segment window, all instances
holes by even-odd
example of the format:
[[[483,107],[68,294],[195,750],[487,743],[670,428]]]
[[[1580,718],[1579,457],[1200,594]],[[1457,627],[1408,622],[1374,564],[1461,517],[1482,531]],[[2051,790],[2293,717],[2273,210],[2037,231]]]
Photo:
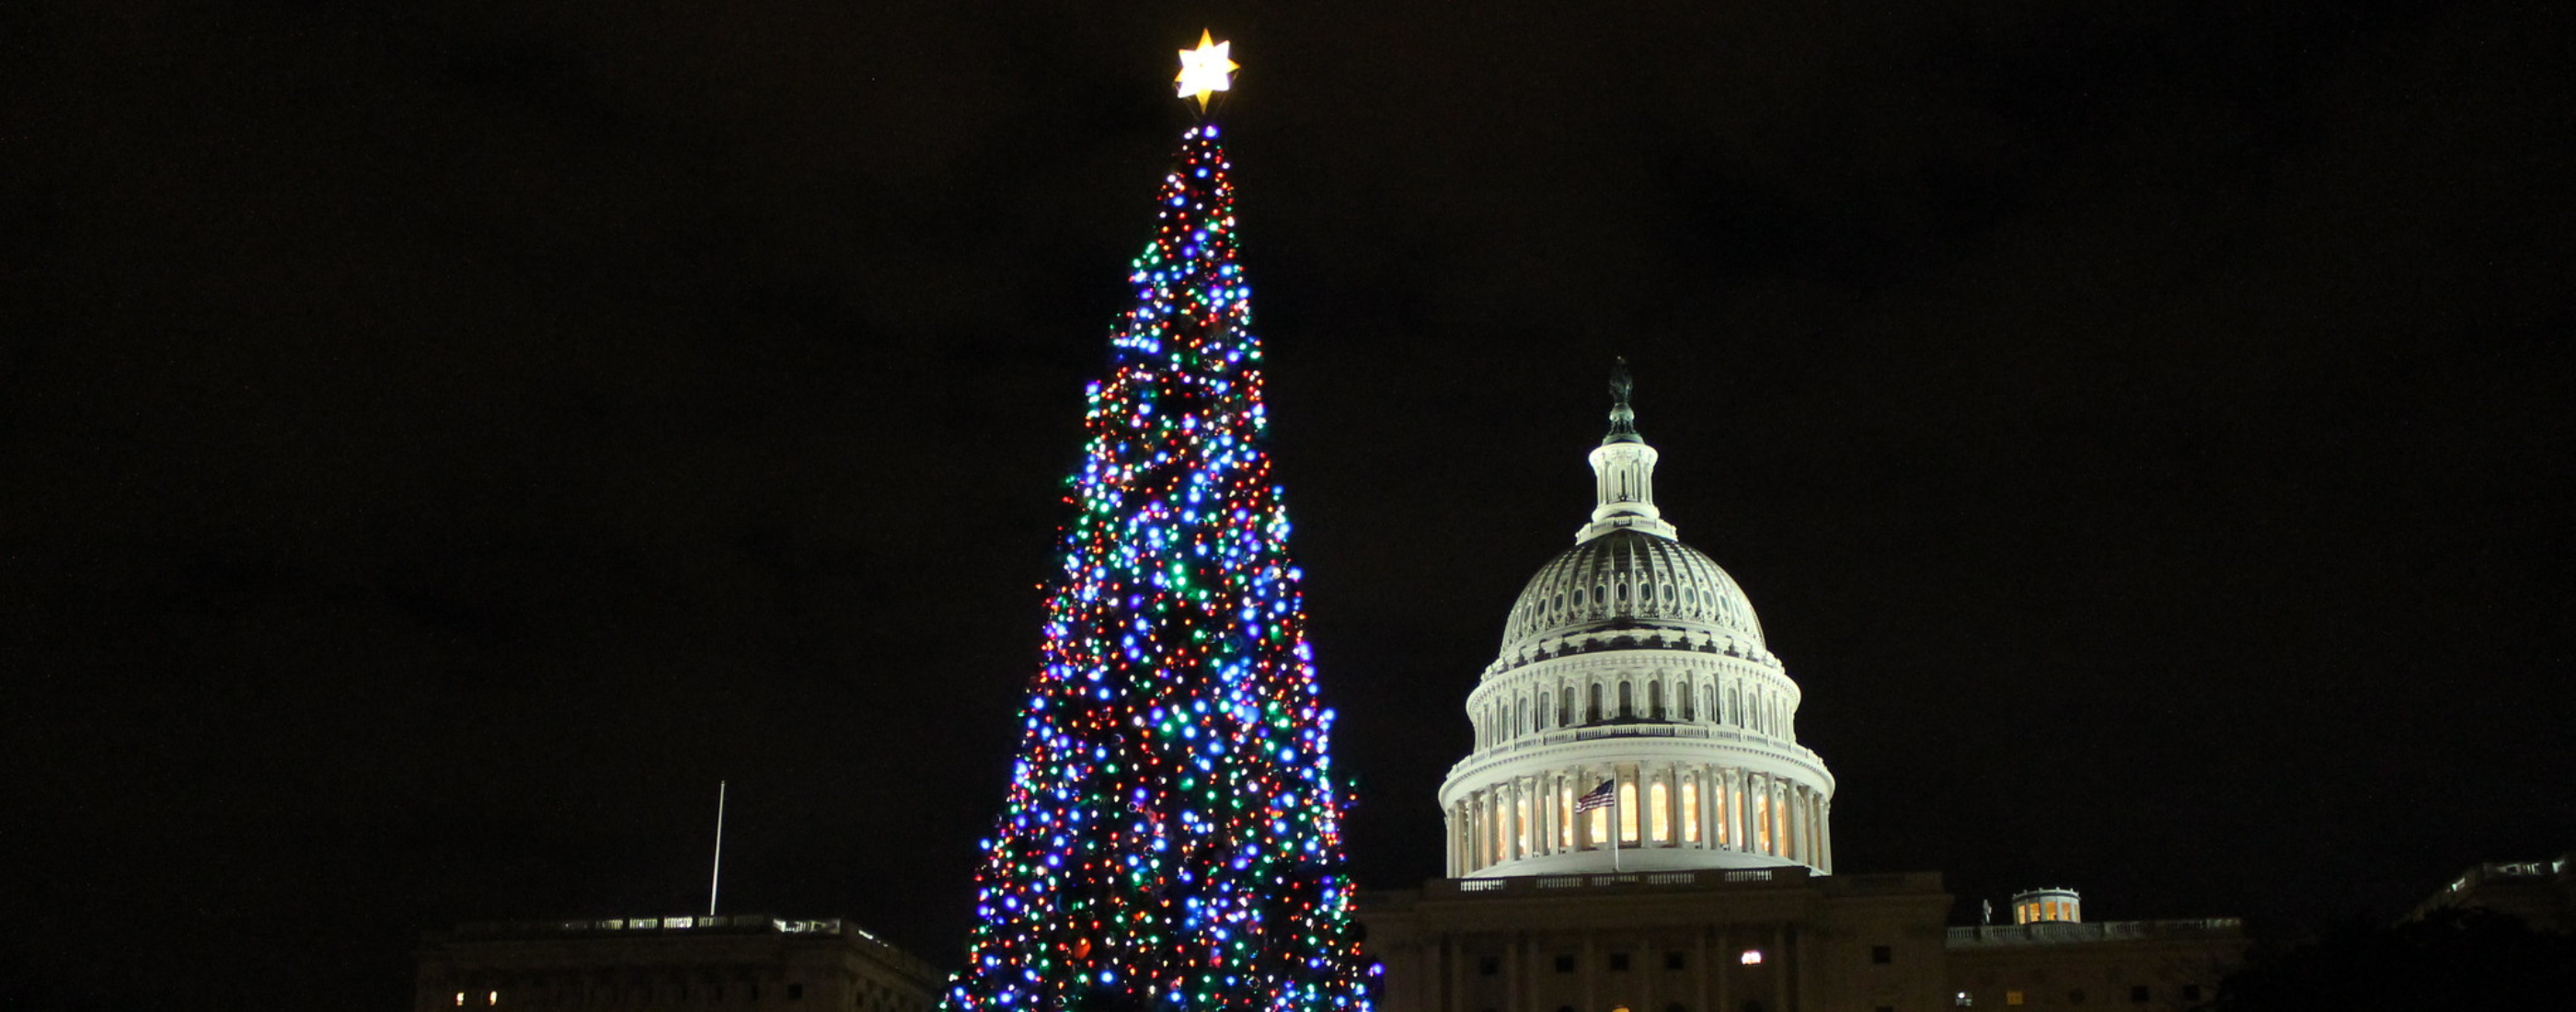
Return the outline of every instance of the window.
[[[802,1000],[804,989],[802,983],[790,983],[787,988],[787,999],[791,1001],[797,1001]]]
[[[1668,843],[1672,841],[1669,813],[1670,792],[1667,784],[1658,780],[1650,788],[1652,841],[1656,843]]]
[[[1962,990],[1955,993],[1953,1001],[1954,1007],[1964,1008],[1973,1007],[1973,998],[1970,992]]]
[[[1634,717],[1633,687],[1631,683],[1622,681],[1618,686],[1618,716],[1622,718]]]
[[[1871,949],[1871,963],[1875,965],[1887,965],[1892,964],[1892,945],[1874,945]]]
[[[1608,967],[1611,971],[1622,972],[1629,970],[1629,954],[1624,952],[1610,953]]]
[[[1490,956],[1486,956],[1478,958],[1478,973],[1483,976],[1494,976],[1498,974],[1500,962],[1498,957]]]
[[[1556,821],[1559,838],[1556,845],[1561,849],[1571,849],[1574,845],[1573,790],[1570,783],[1560,785]]]
[[[1740,954],[1739,961],[1740,965],[1760,965],[1763,961],[1763,952],[1758,949],[1747,949]]]
[[[2005,996],[2007,1006],[2020,1006],[2024,1004],[2024,995],[2022,991],[2016,990],[2007,990]]]
[[[1637,842],[1639,831],[1636,785],[1631,781],[1619,784],[1617,791],[1618,806],[1620,810],[1620,842],[1630,844]]]
[[[2187,984],[2182,986],[2181,993],[2183,1000],[2190,1002],[2198,1002],[2202,996],[2201,986],[2197,984]]]
[[[1678,951],[1667,951],[1664,957],[1664,968],[1669,971],[1685,970],[1686,962],[1684,954]]]
[[[2135,985],[2130,988],[2130,1002],[2135,1003],[2147,1003],[2151,1001],[2151,991],[2149,985]]]
[[[1700,841],[1699,791],[1697,777],[1695,775],[1683,782],[1681,790],[1682,810],[1682,837],[1685,842],[1696,843]]]
[[[1575,956],[1568,954],[1561,954],[1554,957],[1554,963],[1555,971],[1559,973],[1571,973],[1575,968]]]

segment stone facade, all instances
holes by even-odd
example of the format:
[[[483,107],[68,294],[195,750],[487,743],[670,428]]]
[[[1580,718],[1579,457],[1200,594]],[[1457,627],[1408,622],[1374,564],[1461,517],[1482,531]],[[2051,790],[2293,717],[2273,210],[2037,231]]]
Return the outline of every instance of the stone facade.
[[[1382,1009],[1391,1012],[1791,1012],[1897,1009],[1923,1012],[1946,1004],[1942,925],[1952,902],[1935,873],[1824,876],[1796,867],[1431,881],[1419,890],[1369,894],[1360,906],[1370,953],[1385,965]]]
[[[2089,922],[2042,921],[2004,926],[1951,928],[1945,945],[1953,1006],[2057,1012],[2182,1012],[2215,998],[2221,978],[2242,965],[2249,942],[2237,918],[2194,920]]]
[[[819,1012],[929,1012],[936,1007],[941,978],[920,960],[840,920],[788,920],[759,915],[469,924],[425,939],[419,955],[413,1012],[527,1009],[688,1008]]]

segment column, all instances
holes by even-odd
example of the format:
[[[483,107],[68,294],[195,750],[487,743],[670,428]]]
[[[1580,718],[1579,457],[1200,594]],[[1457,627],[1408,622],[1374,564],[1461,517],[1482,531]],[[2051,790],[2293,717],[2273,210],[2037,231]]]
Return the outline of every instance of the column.
[[[1819,799],[1819,820],[1824,829],[1822,835],[1824,864],[1822,870],[1830,873],[1833,868],[1833,854],[1830,830],[1830,799]]]
[[[1769,783],[1771,802],[1770,810],[1775,854],[1785,857],[1788,853],[1787,783],[1773,778]]]
[[[1681,848],[1689,834],[1685,830],[1682,820],[1682,767],[1676,763],[1666,763],[1664,776],[1666,785],[1665,814],[1667,833],[1666,846]]]
[[[1788,800],[1790,852],[1791,859],[1806,863],[1807,829],[1804,818],[1804,790],[1802,785],[1792,783],[1787,786],[1784,793]]]
[[[1458,805],[1450,805],[1444,812],[1444,822],[1448,837],[1445,858],[1445,873],[1447,877],[1456,878],[1462,874],[1459,865],[1461,849],[1458,845],[1460,841]]]

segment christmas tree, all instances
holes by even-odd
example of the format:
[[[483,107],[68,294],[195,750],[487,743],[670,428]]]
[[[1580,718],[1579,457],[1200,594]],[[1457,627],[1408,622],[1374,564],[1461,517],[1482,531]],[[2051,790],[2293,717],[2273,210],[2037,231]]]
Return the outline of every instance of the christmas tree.
[[[1162,182],[1157,236],[1132,266],[1136,302],[1114,329],[1107,377],[1087,388],[1086,461],[1071,480],[1060,578],[1050,587],[1041,663],[1031,686],[1014,778],[977,882],[977,927],[945,1002],[952,1012],[1042,1010],[1366,1010],[1369,967],[1357,948],[1327,744],[1333,715],[1320,704],[1282,502],[1266,456],[1261,345],[1250,329],[1249,292],[1239,264],[1229,163],[1212,122],[1184,132],[1177,166]],[[1225,48],[1203,37],[1197,81],[1185,68],[1181,94],[1224,89]]]

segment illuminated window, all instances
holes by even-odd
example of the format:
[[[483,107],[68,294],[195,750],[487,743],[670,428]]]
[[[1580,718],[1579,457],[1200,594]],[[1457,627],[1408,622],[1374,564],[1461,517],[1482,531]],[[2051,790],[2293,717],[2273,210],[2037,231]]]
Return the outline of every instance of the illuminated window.
[[[466,993],[461,991],[456,993],[455,998],[455,1002],[456,1006],[461,1007],[465,1005],[466,999]]]
[[[1757,794],[1753,799],[1756,834],[1756,850],[1765,853],[1772,852],[1772,835],[1770,821],[1768,794]]]
[[[1762,949],[1745,949],[1743,955],[1735,957],[1736,962],[1749,966],[1762,966]]]
[[[1637,843],[1639,828],[1635,784],[1631,782],[1622,782],[1618,788],[1618,794],[1620,814],[1620,839],[1622,843]]]
[[[1559,832],[1558,848],[1570,850],[1574,845],[1573,791],[1570,784],[1560,785],[1558,802],[1557,821]]]
[[[2024,995],[2022,991],[2016,990],[2008,990],[2005,995],[2006,1005],[2011,1006],[2020,1006],[2024,1004]]]
[[[1534,850],[1534,835],[1532,827],[1532,806],[1526,796],[1516,798],[1515,807],[1517,834],[1516,844],[1518,849],[1514,856],[1526,856]]]
[[[1603,847],[1609,843],[1609,812],[1607,808],[1594,808],[1590,813],[1590,825],[1588,829],[1588,835],[1593,847]]]
[[[496,1006],[498,1001],[498,992],[495,990],[487,993],[487,1005],[491,1005]]]
[[[1670,799],[1668,785],[1659,781],[1652,785],[1650,790],[1651,808],[1651,835],[1654,843],[1671,843],[1671,831],[1668,809]]]
[[[1697,843],[1701,840],[1699,806],[1699,794],[1696,777],[1684,781],[1681,791],[1682,803],[1682,835],[1686,842]]]
[[[1953,1006],[1964,1008],[1973,1006],[1973,999],[1970,992],[1962,990],[1955,993]]]

